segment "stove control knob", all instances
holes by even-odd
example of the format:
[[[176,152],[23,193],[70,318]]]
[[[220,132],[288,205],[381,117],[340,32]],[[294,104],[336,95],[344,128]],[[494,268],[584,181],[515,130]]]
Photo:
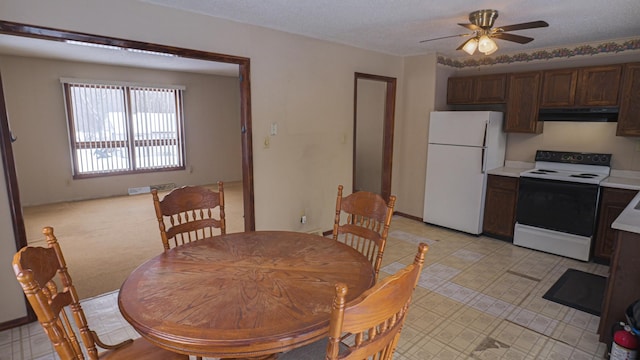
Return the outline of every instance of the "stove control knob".
[[[581,155],[577,155],[575,158],[575,160],[581,161],[583,160],[583,156]]]
[[[593,161],[596,162],[603,162],[604,160],[605,159],[601,159],[599,155],[594,155],[592,158]]]

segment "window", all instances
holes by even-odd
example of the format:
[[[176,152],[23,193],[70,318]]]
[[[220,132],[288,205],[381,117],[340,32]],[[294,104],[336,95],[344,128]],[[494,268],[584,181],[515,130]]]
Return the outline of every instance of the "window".
[[[184,151],[182,101],[183,88],[173,87],[155,87],[132,85],[87,83],[63,80],[69,127],[69,134],[74,178],[91,177],[118,174],[184,169]]]

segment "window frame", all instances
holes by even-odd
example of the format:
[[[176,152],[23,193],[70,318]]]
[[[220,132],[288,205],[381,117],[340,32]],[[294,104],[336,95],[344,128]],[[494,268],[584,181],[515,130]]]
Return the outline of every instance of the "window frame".
[[[81,179],[123,175],[186,170],[186,152],[184,122],[184,86],[166,85],[156,85],[121,82],[84,80],[61,78],[67,122],[72,172],[72,179]],[[74,103],[71,90],[74,86],[103,87],[122,87],[125,122],[127,126],[127,138],[123,140],[93,141],[77,141],[76,124],[75,114],[73,110]],[[175,137],[168,139],[135,139],[136,135],[134,131],[134,118],[132,113],[131,92],[145,89],[162,89],[175,91],[174,96],[176,110],[175,115]],[[81,173],[77,151],[81,149],[104,149],[106,148],[124,148],[128,150],[128,168],[123,170],[114,170],[100,171]],[[179,165],[173,166],[165,166],[153,168],[140,168],[137,161],[136,150],[148,147],[161,146],[164,145],[177,145]]]

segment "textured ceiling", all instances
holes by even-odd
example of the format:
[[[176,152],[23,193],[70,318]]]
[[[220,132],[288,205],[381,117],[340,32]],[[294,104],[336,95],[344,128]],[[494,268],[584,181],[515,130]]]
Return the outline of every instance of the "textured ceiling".
[[[481,9],[495,9],[500,12],[494,26],[502,26],[538,20],[548,21],[550,27],[511,32],[520,35],[534,37],[534,41],[524,45],[498,40],[499,50],[494,55],[529,53],[538,49],[554,49],[562,47],[573,47],[584,44],[597,44],[612,40],[640,38],[640,0],[500,0],[490,1],[446,0],[442,1],[426,0],[130,0],[241,22],[400,56],[435,53],[457,61],[473,62],[492,59],[478,54],[469,57],[465,52],[455,50],[467,37],[457,37],[420,43],[421,40],[459,34],[469,34],[468,30],[456,24],[468,22],[468,12]],[[237,65],[176,58],[170,58],[72,45],[56,42],[0,35],[0,53],[122,65],[237,76]]]
[[[591,43],[606,40],[622,39],[640,36],[640,0],[475,0],[444,0],[440,1],[428,0],[139,0],[145,2],[260,26],[391,54],[404,56],[437,52],[451,58],[468,56],[461,51],[454,50],[467,38],[452,38],[420,43],[421,40],[470,32],[456,23],[468,23],[468,13],[480,9],[495,9],[499,11],[496,26],[540,20],[546,21],[551,25],[547,28],[532,29],[512,32],[516,34],[533,37],[534,41],[524,45],[498,40],[499,52],[510,53]]]

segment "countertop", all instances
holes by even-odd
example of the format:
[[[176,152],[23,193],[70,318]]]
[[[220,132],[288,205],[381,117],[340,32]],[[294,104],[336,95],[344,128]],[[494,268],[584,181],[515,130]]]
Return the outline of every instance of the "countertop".
[[[611,228],[640,234],[640,210],[635,208],[640,201],[640,191],[616,219],[612,224]],[[634,171],[628,171],[612,170],[610,176],[601,183],[601,186],[615,188],[639,191],[640,189],[640,176],[638,172]]]
[[[610,176],[600,183],[601,186],[606,187],[634,190],[640,190],[640,173],[635,171],[611,170]]]
[[[635,208],[640,201],[640,191],[610,226],[614,229],[621,230],[640,234],[640,210]]]
[[[506,161],[504,167],[497,168],[486,171],[490,175],[495,175],[511,177],[519,177],[521,173],[534,167],[533,163],[513,161]]]

